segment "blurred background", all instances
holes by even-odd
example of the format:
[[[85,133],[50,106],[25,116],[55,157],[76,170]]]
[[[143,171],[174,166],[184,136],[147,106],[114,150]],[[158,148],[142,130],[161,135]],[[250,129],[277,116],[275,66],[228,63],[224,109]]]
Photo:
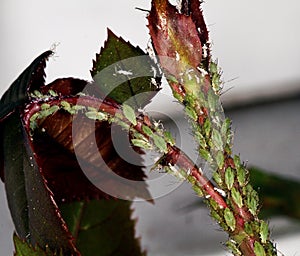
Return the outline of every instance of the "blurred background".
[[[253,1],[223,0],[208,0],[203,6],[205,17],[209,28],[213,54],[223,71],[224,88],[222,98],[226,115],[232,118],[235,132],[235,150],[249,166],[255,166],[294,180],[300,180],[300,71],[300,37],[299,33],[300,19],[299,13],[300,7],[299,1],[291,0],[283,2],[278,0]],[[1,34],[0,49],[1,54],[0,63],[0,96],[40,52],[53,48],[56,55],[49,60],[46,70],[48,82],[60,77],[75,77],[91,80],[89,71],[92,66],[92,60],[103,45],[107,35],[106,28],[109,27],[113,32],[143,49],[147,47],[149,37],[146,25],[146,13],[135,8],[150,9],[150,0],[112,0],[108,1],[98,0],[81,1],[77,0],[52,1],[30,0],[25,1],[5,0],[0,2],[0,30]],[[201,204],[187,184],[178,184],[178,188],[157,200],[154,205],[142,202],[134,203],[135,212],[134,216],[138,218],[137,234],[142,237],[142,246],[149,250],[149,255],[161,256],[166,255],[225,255],[223,243],[227,238],[209,217],[207,209]],[[296,219],[277,216],[269,219],[273,235],[281,252],[286,255],[300,255],[300,223]],[[13,250],[12,241],[13,225],[10,218],[2,181],[0,187],[0,255],[12,255]],[[187,129],[185,119],[180,119],[180,108],[174,106],[169,91],[166,87],[149,108],[159,112],[162,102],[172,118],[182,125],[182,129]],[[191,138],[179,133],[181,141],[185,141],[188,150],[193,153]]]

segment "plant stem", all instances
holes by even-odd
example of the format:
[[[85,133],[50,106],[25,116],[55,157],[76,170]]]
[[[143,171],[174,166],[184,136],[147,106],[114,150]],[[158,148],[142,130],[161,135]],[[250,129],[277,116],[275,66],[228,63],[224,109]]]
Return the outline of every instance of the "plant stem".
[[[211,155],[211,152],[215,152],[214,145],[211,141],[214,127],[212,125],[209,131],[203,131],[203,124],[210,118],[203,113],[209,113],[208,109],[200,114],[194,123],[197,132],[201,128],[204,135],[208,132],[209,136],[206,139],[204,150],[209,153],[208,161],[214,169],[216,175],[214,178],[218,186],[214,185],[193,162],[189,157],[176,146],[174,141],[167,140],[163,130],[153,123],[147,115],[139,115],[129,119],[125,111],[125,106],[121,106],[109,101],[103,101],[87,95],[85,96],[73,96],[53,99],[49,98],[38,100],[27,105],[23,119],[27,127],[34,127],[29,122],[36,122],[44,117],[42,106],[46,103],[50,109],[56,105],[55,111],[62,109],[76,115],[77,111],[87,111],[91,108],[95,108],[101,115],[101,120],[96,118],[95,121],[104,121],[113,122],[120,125],[131,134],[131,140],[134,145],[143,149],[147,148],[161,152],[162,156],[156,166],[161,166],[174,175],[179,174],[188,181],[199,196],[205,196],[205,201],[211,210],[211,215],[230,236],[227,246],[237,255],[255,255],[259,250],[265,253],[260,255],[276,255],[275,248],[269,239],[269,233],[268,229],[262,227],[268,226],[265,222],[258,219],[258,199],[257,194],[248,182],[249,180],[248,173],[244,165],[240,163],[240,159],[236,156],[232,157],[227,153],[231,151],[228,148],[222,153],[224,158],[222,163],[216,163],[216,155]],[[135,143],[140,142],[145,143],[146,147]],[[158,144],[157,136],[161,139],[162,143]],[[39,115],[34,121],[31,117]],[[228,145],[224,142],[224,149]],[[70,105],[67,108],[65,101]],[[147,133],[144,128],[148,127]],[[228,129],[225,134],[228,135]]]

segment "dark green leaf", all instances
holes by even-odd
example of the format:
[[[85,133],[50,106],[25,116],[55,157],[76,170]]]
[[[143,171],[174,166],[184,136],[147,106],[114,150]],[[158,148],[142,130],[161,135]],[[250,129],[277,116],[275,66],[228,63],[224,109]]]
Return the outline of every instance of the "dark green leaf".
[[[5,184],[9,206],[16,229],[20,237],[27,240],[32,244],[38,244],[43,247],[49,246],[53,251],[62,250],[64,253],[76,255],[76,250],[72,242],[71,236],[58,213],[59,211],[53,200],[52,193],[48,188],[42,175],[35,161],[31,146],[17,111],[6,119],[3,125],[3,140],[2,149],[4,153]]]
[[[257,168],[250,168],[249,172],[250,172],[251,183],[254,188],[258,190],[260,194],[260,198],[262,202],[262,208],[260,213],[265,219],[271,216],[284,215],[294,218],[300,219],[300,181],[295,179],[291,179],[279,176]]]
[[[159,89],[161,76],[157,67],[153,60],[138,47],[134,47],[130,43],[119,37],[118,37],[109,30],[108,31],[108,38],[103,48],[101,48],[100,54],[97,54],[93,66],[91,73],[96,84],[105,96],[107,96],[120,104],[125,103],[135,108],[142,107],[149,103],[150,99],[154,96]]]
[[[28,215],[28,199],[26,195],[24,168],[24,154],[26,157],[26,150],[24,146],[24,140],[22,132],[22,126],[20,118],[16,112],[6,119],[5,124],[2,129],[1,153],[2,152],[4,157],[5,183],[5,187],[7,196],[8,204],[15,227],[19,235],[24,238],[30,233]]]
[[[96,251],[97,255],[106,256],[111,256],[115,255],[132,256],[145,255],[141,251],[139,239],[135,238],[135,231],[134,229],[135,221],[131,219],[132,211],[130,207],[131,202],[119,200],[94,200],[86,202],[77,202],[59,205],[65,220],[76,241],[76,245],[79,249],[82,256],[95,255]]]

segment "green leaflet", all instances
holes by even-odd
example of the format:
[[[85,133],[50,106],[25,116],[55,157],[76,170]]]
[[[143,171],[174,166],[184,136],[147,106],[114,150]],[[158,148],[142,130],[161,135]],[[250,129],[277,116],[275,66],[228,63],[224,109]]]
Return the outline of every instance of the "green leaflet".
[[[134,110],[133,108],[126,104],[123,104],[122,107],[124,115],[133,125],[136,125],[137,124],[135,111]]]
[[[112,99],[121,104],[125,102],[132,107],[137,108],[147,105],[159,89],[161,76],[158,67],[150,57],[138,47],[135,47],[120,37],[117,37],[112,31],[108,30],[108,38],[103,48],[101,48],[100,54],[96,54],[96,59],[93,63],[93,67],[91,73],[97,86],[105,96],[107,96]]]

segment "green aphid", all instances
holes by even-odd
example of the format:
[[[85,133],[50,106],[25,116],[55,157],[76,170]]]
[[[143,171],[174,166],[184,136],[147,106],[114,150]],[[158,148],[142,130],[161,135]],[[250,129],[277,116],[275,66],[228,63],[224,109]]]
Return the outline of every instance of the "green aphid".
[[[185,111],[186,113],[192,120],[197,121],[198,117],[196,111],[192,108],[188,106],[186,108],[185,106]]]
[[[212,209],[211,209],[210,213],[213,218],[219,223],[223,222],[222,221],[222,217],[218,214],[218,212]]]
[[[173,76],[169,74],[167,77],[168,82],[174,83],[178,83],[178,80]]]
[[[179,102],[183,102],[184,101],[184,97],[180,94],[174,90],[172,90],[173,95]]]
[[[130,125],[127,123],[123,121],[117,119],[116,123],[121,126],[124,130],[129,131],[130,129]]]
[[[209,200],[209,204],[212,208],[212,209],[216,210],[216,211],[220,209],[220,205],[214,200],[210,198]]]
[[[72,107],[72,111],[73,109],[76,113],[81,110],[85,109],[85,106],[79,105],[75,105],[73,106]]]
[[[211,138],[212,142],[214,148],[216,148],[216,150],[223,151],[223,142],[221,134],[215,129],[213,129]]]
[[[54,113],[60,109],[59,106],[55,105],[51,106],[48,110],[49,111],[49,115],[53,114]]]
[[[258,195],[256,191],[254,190],[253,190],[249,193],[248,191],[247,198],[247,205],[249,209],[250,212],[254,215],[256,215],[259,203]]]
[[[179,170],[178,168],[178,172],[182,178],[186,180],[188,176],[190,171],[189,170],[187,171],[184,169],[180,168]]]
[[[260,236],[262,243],[266,243],[267,240],[269,235],[268,225],[265,221],[261,221],[260,228]]]
[[[239,208],[242,208],[243,206],[243,200],[241,195],[238,190],[234,187],[233,187],[231,191],[231,195],[233,199],[233,201],[237,204]]]
[[[222,169],[224,164],[224,155],[223,151],[218,151],[215,157],[215,159],[217,163],[219,169]]]
[[[209,137],[211,132],[211,123],[209,119],[207,118],[204,123],[203,126],[203,127],[206,137]]]
[[[223,181],[221,176],[216,170],[213,174],[213,178],[216,183],[220,186],[224,185],[223,184]]]
[[[155,145],[161,152],[166,153],[168,152],[167,144],[165,140],[163,138],[156,134],[153,134],[152,138]]]
[[[56,92],[50,89],[48,92],[50,96],[55,97],[59,96],[58,95]]]
[[[172,135],[169,131],[165,131],[164,133],[164,137],[167,143],[168,143],[172,146],[176,145],[175,144],[175,140]]]
[[[245,224],[245,228],[244,228],[246,233],[250,236],[253,236],[254,234],[253,229],[251,223],[252,222],[246,222]]]
[[[181,180],[185,180],[186,178],[186,174],[184,170],[176,168],[175,167],[171,168],[169,167],[171,170],[172,175],[178,179]]]
[[[221,77],[219,74],[214,74],[212,77],[212,86],[215,92],[218,93],[220,91],[221,87],[220,85],[222,84]]]
[[[215,92],[218,93],[221,88],[220,86],[222,82],[221,81],[221,77],[218,67],[217,63],[213,62],[210,62],[210,64],[209,68],[211,76],[212,82],[212,86]]]
[[[37,90],[34,90],[33,95],[33,97],[42,98],[43,98],[43,94]]]
[[[238,245],[233,241],[229,240],[231,241],[227,241],[226,244],[226,246],[232,251],[233,255],[239,256],[243,254],[241,252],[238,248]]]
[[[196,131],[194,133],[196,140],[197,138],[198,143],[201,148],[206,148],[207,146],[207,144],[204,137],[201,133],[202,132]]]
[[[151,137],[153,134],[153,133],[152,129],[145,125],[142,126],[142,130],[147,136]]]
[[[204,194],[200,186],[196,184],[192,186],[193,189],[199,197],[203,197],[204,195]]]
[[[87,109],[88,111],[93,112],[98,112],[98,110],[96,108],[88,106]]]
[[[70,103],[69,103],[66,101],[61,101],[60,104],[64,110],[68,111],[68,113],[71,109],[71,107]]]
[[[90,118],[88,119],[103,121],[103,120],[107,120],[108,116],[107,118],[107,115],[101,112],[99,112],[89,111],[85,113],[86,117]]]
[[[242,167],[238,167],[237,170],[237,179],[241,187],[245,186],[246,184],[246,173],[247,171]]]
[[[219,73],[218,72],[218,68],[217,63],[216,63],[212,61],[211,60],[209,67],[210,72],[213,74]]]
[[[41,106],[41,110],[46,110],[50,108],[51,106],[51,105],[47,103],[43,103]]]
[[[226,139],[230,132],[231,120],[227,118],[223,121],[221,128],[221,133],[222,137],[226,140]]]
[[[199,152],[200,154],[208,163],[213,164],[214,162],[214,161],[210,153],[211,152],[209,152],[205,149],[199,149]]]
[[[144,140],[140,139],[132,139],[131,141],[134,146],[148,150],[153,148],[152,147],[150,143]]]
[[[197,102],[198,102],[205,107],[207,107],[207,103],[206,105],[207,102],[204,94],[201,90],[199,93],[198,91],[197,98]]]
[[[235,167],[237,168],[241,167],[241,163],[240,158],[239,156],[235,155],[233,159],[234,161]]]
[[[122,113],[118,112],[116,114],[115,112],[115,116],[114,114],[115,118],[122,120],[123,118],[124,120],[124,115],[123,117]]]
[[[30,121],[30,128],[32,131],[36,129],[38,125],[37,124],[36,120],[32,121]]]
[[[200,147],[199,152],[200,156],[209,163],[211,163],[213,160],[210,154],[206,149],[201,149]]]
[[[225,208],[224,213],[224,218],[226,223],[231,230],[232,231],[234,231],[236,227],[236,219],[235,221],[234,215],[230,210],[229,208]]]
[[[126,104],[123,104],[122,107],[124,115],[133,125],[137,125],[136,116],[134,109],[130,106]]]
[[[210,90],[208,92],[208,102],[209,108],[211,111],[215,111],[218,104],[218,99],[219,99],[217,95],[216,95],[214,91]]]
[[[264,248],[259,242],[255,241],[254,246],[254,252],[256,256],[266,256],[266,254]]]
[[[188,175],[187,178],[187,180],[190,184],[195,185],[196,181],[196,180],[192,175]]]
[[[225,171],[225,183],[229,191],[230,190],[231,190],[233,186],[234,182],[234,177],[235,179],[234,172],[229,166]]]
[[[41,113],[37,112],[33,114],[30,118],[30,122],[33,122],[37,120],[38,118],[39,120],[40,114]]]
[[[69,114],[73,115],[77,114],[77,112],[75,108],[72,107],[68,110],[67,110]]]
[[[174,172],[170,166],[164,166],[163,169],[166,173],[173,175],[174,175]]]
[[[140,140],[148,141],[148,140],[144,135],[139,132],[135,131],[137,130],[132,130],[132,136],[137,139],[142,139]]]

